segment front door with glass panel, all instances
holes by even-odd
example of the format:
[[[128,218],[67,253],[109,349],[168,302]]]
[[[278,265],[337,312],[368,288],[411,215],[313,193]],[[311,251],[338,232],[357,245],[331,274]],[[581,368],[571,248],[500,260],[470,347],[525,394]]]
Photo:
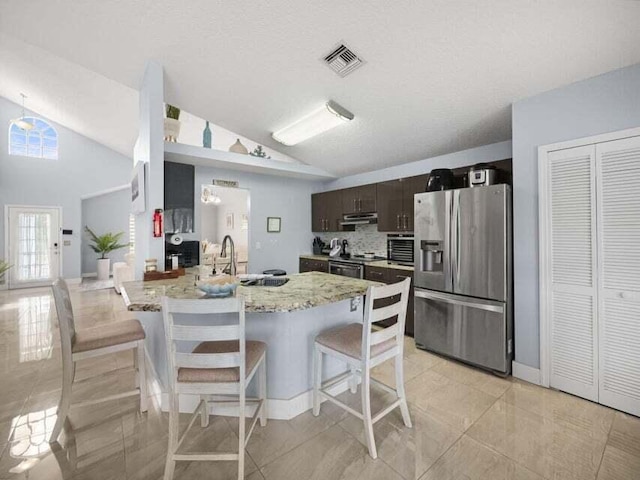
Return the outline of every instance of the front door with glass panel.
[[[9,261],[12,266],[8,273],[9,288],[19,288],[49,285],[59,276],[61,259],[60,238],[60,209],[53,207],[28,207],[8,206],[8,217]]]

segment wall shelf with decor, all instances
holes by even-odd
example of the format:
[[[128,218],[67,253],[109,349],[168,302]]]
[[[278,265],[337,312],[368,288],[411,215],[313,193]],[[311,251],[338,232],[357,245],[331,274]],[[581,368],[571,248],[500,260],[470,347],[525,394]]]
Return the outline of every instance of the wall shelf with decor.
[[[336,179],[335,175],[313,166],[302,164],[286,162],[276,160],[195,146],[171,142],[164,142],[165,161],[201,166],[214,167],[265,174],[313,180],[323,180]]]

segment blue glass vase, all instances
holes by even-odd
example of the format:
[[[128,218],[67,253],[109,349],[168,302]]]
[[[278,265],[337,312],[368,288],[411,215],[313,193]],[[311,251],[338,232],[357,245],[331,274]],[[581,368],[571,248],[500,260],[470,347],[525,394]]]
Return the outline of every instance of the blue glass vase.
[[[211,148],[212,146],[212,134],[211,130],[209,126],[209,121],[206,121],[206,125],[204,130],[203,133],[203,147],[206,148]]]

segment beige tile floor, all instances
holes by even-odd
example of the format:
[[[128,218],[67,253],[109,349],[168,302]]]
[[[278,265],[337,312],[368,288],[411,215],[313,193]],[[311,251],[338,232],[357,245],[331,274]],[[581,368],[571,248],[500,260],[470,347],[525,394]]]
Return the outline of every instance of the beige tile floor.
[[[502,379],[419,350],[407,338],[404,362],[407,392],[414,428],[406,429],[397,410],[374,426],[380,459],[372,460],[365,449],[362,423],[331,404],[323,404],[321,415],[316,418],[307,412],[290,421],[270,421],[265,428],[257,428],[247,447],[247,478],[251,480],[364,479],[370,480],[515,479],[640,479],[640,419],[565,394],[510,379]],[[0,293],[0,479],[127,479],[154,480],[162,477],[167,443],[168,414],[160,412],[155,398],[148,413],[138,414],[136,398],[72,411],[70,427],[60,446],[50,447],[45,439],[54,422],[61,382],[59,339],[52,298],[47,288]],[[94,398],[132,386],[132,354],[119,354],[107,359],[83,361],[76,372],[79,379],[109,372],[116,372],[90,381],[74,390],[74,399]],[[92,326],[132,317],[125,311],[121,298],[111,290],[82,292],[75,290],[72,295],[79,326]],[[195,424],[184,447],[188,451],[237,449],[237,419],[216,417],[205,430]],[[235,479],[237,470],[234,462],[219,463],[178,463],[175,479]],[[392,363],[375,368],[375,378],[394,386]],[[380,390],[373,391],[374,411],[390,400],[390,395]],[[343,394],[343,401],[358,408],[359,395]]]

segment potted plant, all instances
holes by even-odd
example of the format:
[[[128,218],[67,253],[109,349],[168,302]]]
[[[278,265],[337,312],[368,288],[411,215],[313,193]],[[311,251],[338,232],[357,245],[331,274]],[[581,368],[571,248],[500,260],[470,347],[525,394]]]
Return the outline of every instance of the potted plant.
[[[4,261],[5,260],[0,259],[0,284],[4,284],[4,281],[5,273],[13,266]]]
[[[122,244],[118,243],[124,232],[120,232],[115,234],[109,232],[99,236],[94,233],[88,226],[84,226],[92,244],[90,246],[96,253],[101,254],[97,261],[97,276],[98,280],[108,280],[110,275],[110,259],[106,256],[111,252],[128,246],[130,244]]]
[[[164,120],[164,141],[176,142],[179,134],[181,125],[179,119],[180,113],[180,109],[176,107],[166,103],[166,117]]]

